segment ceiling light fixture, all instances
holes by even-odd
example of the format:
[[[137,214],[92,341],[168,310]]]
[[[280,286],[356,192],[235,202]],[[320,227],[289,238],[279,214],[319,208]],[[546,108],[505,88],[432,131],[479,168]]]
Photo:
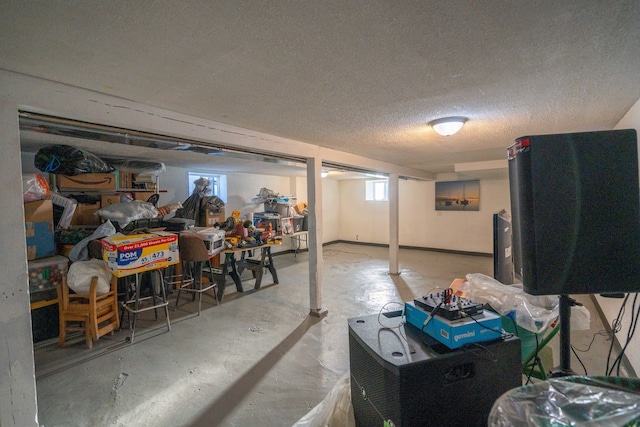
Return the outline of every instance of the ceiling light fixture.
[[[437,119],[430,122],[429,121],[429,125],[439,134],[443,136],[450,136],[458,132],[463,126],[468,119],[464,117],[447,117],[445,118]]]

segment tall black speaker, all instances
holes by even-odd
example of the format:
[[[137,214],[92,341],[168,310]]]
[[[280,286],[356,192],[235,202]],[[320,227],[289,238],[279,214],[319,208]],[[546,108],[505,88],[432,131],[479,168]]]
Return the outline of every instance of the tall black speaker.
[[[500,282],[509,285],[514,283],[514,268],[512,248],[513,244],[511,217],[504,209],[493,214],[493,251],[494,273],[494,278]]]
[[[356,426],[361,427],[392,425],[397,427],[454,426],[486,426],[491,409],[497,398],[507,391],[522,385],[521,356],[520,342],[517,337],[472,345],[454,350],[448,349],[410,324],[400,326],[402,318],[380,320],[378,314],[348,319],[351,385],[351,396]],[[394,328],[384,327],[393,324],[399,326]]]
[[[514,265],[525,291],[532,295],[577,294],[620,292],[636,292],[640,290],[640,202],[637,137],[635,129],[563,134],[520,137],[508,150],[511,203],[512,211]]]

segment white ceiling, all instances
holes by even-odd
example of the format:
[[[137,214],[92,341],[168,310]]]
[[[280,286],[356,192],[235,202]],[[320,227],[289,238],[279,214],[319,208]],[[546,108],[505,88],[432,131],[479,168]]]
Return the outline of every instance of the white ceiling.
[[[430,1],[347,0],[271,1],[149,0],[132,2],[123,0],[47,1],[3,0],[0,18],[0,68],[105,93],[182,113],[436,173],[454,171],[456,164],[502,160],[514,138],[526,135],[611,129],[640,97],[640,2],[588,0]],[[461,132],[448,138],[439,136],[426,124],[431,120],[452,115],[470,118]]]

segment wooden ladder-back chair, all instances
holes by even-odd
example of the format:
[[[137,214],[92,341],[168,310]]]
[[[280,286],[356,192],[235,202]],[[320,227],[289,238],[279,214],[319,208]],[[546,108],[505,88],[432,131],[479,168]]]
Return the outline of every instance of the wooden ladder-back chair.
[[[65,278],[60,286],[60,310],[59,319],[60,325],[59,346],[64,346],[67,332],[80,331],[84,333],[87,348],[92,348],[93,341],[97,341],[102,336],[112,333],[120,327],[119,321],[117,294],[117,279],[114,275],[111,280],[109,291],[97,296],[97,277],[92,277],[89,293],[83,294],[77,294],[70,290]]]

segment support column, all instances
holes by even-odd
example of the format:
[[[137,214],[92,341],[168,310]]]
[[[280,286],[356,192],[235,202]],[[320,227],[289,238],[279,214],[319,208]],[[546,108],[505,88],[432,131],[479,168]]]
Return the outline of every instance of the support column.
[[[0,194],[0,202],[3,212],[3,219],[0,223],[0,236],[2,236],[0,266],[0,348],[0,410],[0,426],[37,426],[37,412],[35,374],[28,285],[28,277],[22,189],[20,151],[20,133],[17,107],[15,103],[0,99],[0,139],[3,151],[0,161],[0,169],[3,173],[3,190]]]
[[[308,221],[309,273],[310,311],[310,315],[318,317],[324,317],[327,313],[327,309],[322,307],[322,272],[323,268],[322,247],[323,239],[322,226],[323,222],[322,183],[321,172],[322,162],[320,158],[307,158],[307,182],[308,210],[309,214]]]
[[[396,173],[390,173],[388,183],[389,207],[389,273],[397,275],[400,274],[399,267],[399,175]]]

